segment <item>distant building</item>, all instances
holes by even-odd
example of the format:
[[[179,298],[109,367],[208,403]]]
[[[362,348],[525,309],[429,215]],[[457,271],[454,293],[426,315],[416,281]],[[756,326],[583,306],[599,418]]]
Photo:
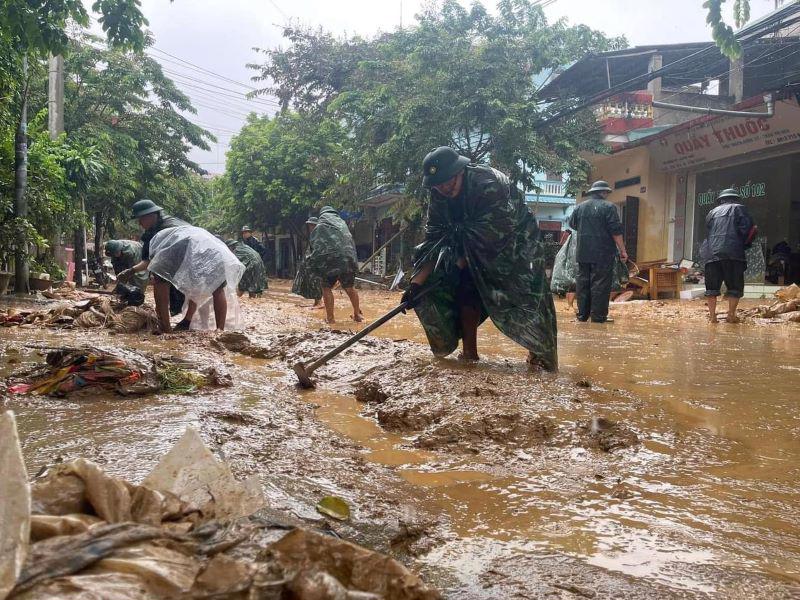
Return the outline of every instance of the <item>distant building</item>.
[[[566,223],[576,202],[576,198],[566,195],[566,184],[560,175],[548,174],[536,178],[535,184],[539,191],[525,193],[525,201],[537,219],[540,230],[545,232],[558,241],[561,231],[566,228]]]

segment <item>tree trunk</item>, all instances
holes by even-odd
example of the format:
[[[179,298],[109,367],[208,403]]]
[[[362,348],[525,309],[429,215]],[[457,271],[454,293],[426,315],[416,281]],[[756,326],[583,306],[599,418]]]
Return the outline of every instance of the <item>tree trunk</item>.
[[[84,281],[84,254],[85,256],[84,232],[82,228],[77,228],[74,233],[74,251],[73,255],[75,264],[74,280],[77,286],[82,286],[89,282]]]
[[[28,69],[27,56],[23,56],[22,69],[22,74],[24,82],[20,108],[20,115],[15,136],[15,181],[14,214],[16,218],[23,219],[27,218],[28,208],[26,195],[27,181],[27,161],[28,157],[27,142],[27,116],[28,86],[27,75]],[[27,294],[29,290],[29,261],[27,240],[23,229],[19,227],[15,247],[15,294]]]
[[[102,211],[96,211],[94,215],[94,237],[95,257],[99,260],[101,255],[100,250],[103,231],[103,215]]]

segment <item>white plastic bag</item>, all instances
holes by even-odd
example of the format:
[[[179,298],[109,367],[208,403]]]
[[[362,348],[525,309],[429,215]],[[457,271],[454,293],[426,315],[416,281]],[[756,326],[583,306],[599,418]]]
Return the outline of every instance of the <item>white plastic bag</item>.
[[[237,329],[240,325],[240,313],[236,290],[245,268],[229,250],[225,244],[204,229],[188,225],[163,230],[157,233],[151,241],[149,271],[170,282],[190,300],[198,304],[198,310],[191,324],[192,329],[212,329],[214,326],[212,293],[224,284],[228,306],[225,329]]]

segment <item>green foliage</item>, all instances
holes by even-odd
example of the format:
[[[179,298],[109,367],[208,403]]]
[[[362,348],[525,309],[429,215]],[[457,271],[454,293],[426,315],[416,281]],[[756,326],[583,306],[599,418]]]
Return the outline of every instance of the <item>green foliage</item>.
[[[66,25],[70,20],[86,28],[89,24],[89,15],[82,0],[4,0],[3,8],[0,12],[0,38],[11,40],[16,48],[23,53],[31,52],[60,54],[64,52],[68,45],[68,37],[66,33]],[[115,45],[131,47],[140,50],[144,47],[145,37],[142,28],[148,24],[140,9],[140,0],[96,0],[92,6],[93,11],[100,14],[99,20],[110,42]]]
[[[343,158],[341,143],[347,136],[336,122],[330,119],[309,120],[294,112],[288,111],[272,119],[251,115],[239,134],[232,139],[227,163],[230,194],[221,195],[218,202],[227,220],[225,227],[235,229],[245,223],[260,229],[280,224],[301,235],[304,229],[303,225],[312,208],[323,205],[326,194],[333,186]]]
[[[182,217],[193,213],[195,203],[202,203],[208,188],[200,176],[202,169],[188,158],[188,150],[194,146],[206,149],[213,136],[190,122],[180,111],[194,112],[189,100],[163,72],[159,64],[144,54],[109,47],[99,39],[86,36],[77,41],[70,41],[65,60],[65,134],[55,141],[50,140],[47,130],[47,72],[45,60],[33,57],[29,61],[29,82],[22,81],[19,54],[0,54],[0,93],[18,100],[23,92],[28,94],[29,116],[28,185],[26,195],[29,207],[27,219],[16,219],[13,214],[14,178],[14,132],[19,116],[15,105],[9,101],[0,104],[0,260],[6,260],[13,247],[7,232],[23,231],[28,242],[43,249],[51,242],[61,243],[72,238],[73,231],[81,225],[94,225],[131,234],[137,230],[127,220],[130,205],[136,198],[147,195]],[[0,36],[0,49],[12,47]],[[82,200],[88,213],[80,210]]]
[[[703,5],[707,10],[706,22],[711,26],[713,38],[724,55],[730,58],[740,57],[742,49],[731,26],[724,22],[722,16],[722,6],[726,0],[704,0]],[[733,8],[735,23],[738,29],[748,22],[750,18],[750,0],[734,0]]]
[[[73,142],[92,149],[104,167],[86,191],[86,210],[95,216],[95,221],[114,231],[116,224],[126,221],[130,206],[138,197],[148,197],[180,216],[188,216],[193,210],[194,196],[203,192],[206,188],[196,175],[203,173],[202,169],[187,157],[192,146],[207,149],[214,136],[192,123],[178,111],[195,112],[189,100],[164,73],[159,63],[147,55],[104,46],[97,38],[86,36],[72,43],[65,67],[65,126]]]
[[[476,2],[468,10],[455,0],[445,0],[429,4],[418,16],[416,26],[381,35],[372,40],[335,38],[324,32],[288,26],[283,33],[290,43],[289,48],[263,51],[266,61],[261,65],[250,65],[260,71],[259,80],[272,83],[263,90],[276,95],[284,107],[292,107],[303,115],[304,122],[336,120],[349,135],[340,139],[342,160],[337,171],[325,175],[334,185],[325,192],[345,205],[363,197],[370,188],[385,183],[405,183],[408,198],[422,198],[420,165],[424,155],[436,146],[450,145],[475,161],[489,163],[509,173],[514,181],[530,189],[535,171],[567,172],[574,180],[584,182],[589,165],[578,156],[581,151],[599,149],[599,134],[586,134],[593,129],[592,115],[583,115],[545,129],[538,125],[555,106],[545,107],[538,98],[535,75],[562,67],[588,53],[624,47],[625,39],[610,39],[584,26],[571,27],[562,20],[548,25],[542,8],[529,0],[498,0],[496,16]],[[422,205],[413,201],[398,209],[406,219],[416,217]]]

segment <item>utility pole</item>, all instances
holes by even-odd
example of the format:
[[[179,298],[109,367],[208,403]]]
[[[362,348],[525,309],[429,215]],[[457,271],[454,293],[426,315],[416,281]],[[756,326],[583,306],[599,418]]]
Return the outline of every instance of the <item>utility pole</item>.
[[[48,127],[50,138],[54,140],[64,132],[64,60],[62,55],[50,55],[49,59],[48,96]],[[77,285],[84,285],[88,280],[88,257],[86,247],[86,227],[83,223],[74,233],[73,242],[73,260],[75,264],[75,281]],[[85,209],[83,197],[81,197],[81,212],[85,217]]]
[[[28,90],[28,66],[27,57],[25,53],[22,58],[22,77],[23,83],[21,91],[20,113],[15,136],[15,180],[14,213],[15,217],[21,219],[27,218],[28,208],[26,195],[28,154],[27,149],[27,112]],[[15,294],[27,294],[29,290],[29,268],[28,245],[23,228],[18,228],[14,255],[15,271]]]
[[[64,130],[64,67],[63,56],[59,55],[55,56],[51,55],[49,59],[48,102],[48,126],[50,138],[55,140]]]

